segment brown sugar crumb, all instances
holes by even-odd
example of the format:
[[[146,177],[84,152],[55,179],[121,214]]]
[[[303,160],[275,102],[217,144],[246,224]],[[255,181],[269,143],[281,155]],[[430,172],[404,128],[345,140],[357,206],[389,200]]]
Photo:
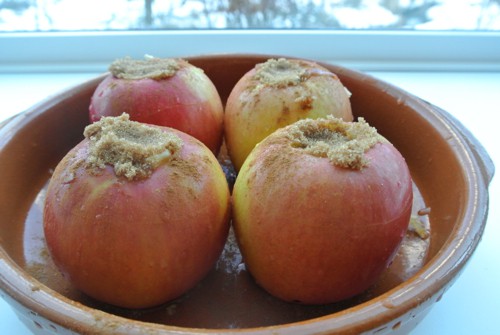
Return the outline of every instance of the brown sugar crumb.
[[[254,77],[257,80],[262,84],[265,85],[283,88],[284,87],[297,85],[304,81],[307,75],[307,71],[305,67],[301,66],[299,62],[295,62],[282,58],[277,59],[270,59],[263,63],[255,65],[256,71]]]
[[[127,58],[117,59],[110,65],[109,70],[114,77],[122,79],[135,80],[148,78],[158,80],[166,79],[175,75],[175,74],[181,67],[185,61],[179,59],[146,57],[144,60],[135,60],[128,57]]]
[[[303,149],[308,153],[315,156],[328,158],[334,165],[345,168],[360,170],[369,163],[365,156],[365,152],[378,143],[387,141],[384,137],[378,134],[376,129],[370,126],[363,118],[359,118],[357,122],[346,122],[340,119],[329,116],[327,118],[311,120],[313,119],[307,119],[299,121],[289,127],[288,137],[291,141],[292,147]]]
[[[84,135],[89,141],[89,152],[86,161],[87,168],[96,173],[107,165],[112,165],[117,176],[122,176],[130,180],[146,178],[163,162],[170,159],[182,146],[182,141],[178,136],[164,132],[159,128],[129,120],[129,115],[125,113],[118,117],[105,117],[85,128]]]
[[[430,234],[428,230],[426,229],[425,225],[422,221],[421,222],[417,216],[411,215],[408,229],[409,231],[414,233],[422,239],[424,240],[428,238],[429,238]]]
[[[303,96],[301,97],[296,99],[295,102],[299,103],[300,107],[302,111],[308,111],[314,108],[313,107],[314,98],[310,96]]]
[[[417,213],[419,216],[423,216],[428,215],[431,213],[431,209],[430,207],[427,207],[419,209]]]

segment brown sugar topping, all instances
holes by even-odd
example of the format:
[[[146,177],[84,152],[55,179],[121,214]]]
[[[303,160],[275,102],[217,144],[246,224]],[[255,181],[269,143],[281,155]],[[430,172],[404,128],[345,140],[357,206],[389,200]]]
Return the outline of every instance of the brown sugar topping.
[[[326,118],[313,120],[309,119],[302,120],[295,123],[289,127],[288,137],[291,141],[292,147],[303,149],[308,153],[315,156],[328,158],[334,165],[341,167],[359,170],[368,165],[368,162],[364,153],[378,143],[387,142],[385,138],[379,134],[375,128],[370,126],[363,118],[359,118],[357,122],[346,122],[340,119],[329,116]]]
[[[117,176],[122,176],[130,180],[146,178],[163,162],[170,159],[182,146],[183,142],[178,136],[163,131],[159,128],[129,120],[129,115],[125,113],[118,117],[105,117],[85,128],[84,135],[89,141],[89,152],[86,161],[86,167],[96,173],[107,165],[112,165]]]
[[[181,68],[183,61],[178,59],[146,57],[144,60],[136,60],[126,57],[128,58],[117,59],[110,65],[109,70],[115,78],[135,80],[148,78],[158,80],[165,79],[174,76],[177,71]]]
[[[306,68],[299,62],[288,60],[284,58],[277,59],[270,59],[263,63],[255,65],[256,71],[254,77],[257,80],[262,84],[271,86],[280,87],[294,86],[299,84],[304,81],[307,74]]]

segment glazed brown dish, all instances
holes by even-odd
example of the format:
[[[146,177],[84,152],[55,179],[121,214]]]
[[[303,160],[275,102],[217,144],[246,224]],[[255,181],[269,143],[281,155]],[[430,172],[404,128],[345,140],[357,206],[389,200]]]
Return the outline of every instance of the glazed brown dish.
[[[46,250],[42,227],[42,214],[45,191],[52,170],[61,158],[82,139],[83,128],[88,124],[89,100],[102,76],[54,96],[0,126],[0,274],[0,295],[10,302],[23,322],[37,334],[103,333],[110,334],[176,334],[235,333],[262,334],[270,332],[281,334],[345,333],[406,333],[414,327],[453,282],[479,243],[486,221],[488,206],[488,185],[495,171],[490,158],[469,132],[447,113],[393,86],[361,73],[340,67],[322,64],[337,75],[352,94],[351,100],[354,116],[363,117],[398,148],[408,162],[414,182],[413,218],[419,222],[421,230],[410,229],[394,262],[374,287],[357,297],[336,304],[313,306],[286,303],[272,297],[257,286],[241,265],[241,255],[231,234],[216,266],[200,284],[178,300],[148,310],[128,310],[111,307],[88,298],[72,287],[56,270]],[[257,63],[265,61],[271,56],[244,55],[226,55],[189,58],[192,64],[203,69],[216,86],[224,102],[238,79]],[[231,183],[235,176],[223,151],[219,158]]]

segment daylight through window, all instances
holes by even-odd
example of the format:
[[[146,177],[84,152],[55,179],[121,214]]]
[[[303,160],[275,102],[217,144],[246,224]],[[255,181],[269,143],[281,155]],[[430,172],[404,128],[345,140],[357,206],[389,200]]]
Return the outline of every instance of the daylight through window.
[[[0,32],[74,31],[127,30],[224,29],[341,29],[424,30],[500,30],[500,0],[260,0],[90,0],[0,0]]]

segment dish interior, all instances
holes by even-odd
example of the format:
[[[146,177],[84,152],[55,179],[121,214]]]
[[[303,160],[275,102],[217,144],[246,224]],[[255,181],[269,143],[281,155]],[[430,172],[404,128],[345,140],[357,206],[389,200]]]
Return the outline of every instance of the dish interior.
[[[7,135],[2,138],[4,148],[0,153],[0,202],[2,217],[0,223],[0,242],[2,247],[14,261],[42,285],[45,285],[67,297],[91,307],[128,318],[163,324],[199,328],[241,328],[284,324],[326,315],[352,307],[376,297],[394,288],[416,274],[439,250],[450,234],[460,215],[465,199],[461,196],[465,178],[451,148],[440,133],[440,129],[432,126],[426,116],[415,111],[421,107],[419,100],[364,75],[334,66],[327,66],[337,75],[353,95],[351,100],[355,117],[362,116],[399,149],[407,161],[414,180],[414,195],[413,218],[418,220],[428,235],[422,235],[410,228],[393,263],[374,286],[361,295],[339,303],[319,306],[307,306],[283,302],[272,297],[256,285],[246,270],[232,233],[229,237],[222,255],[214,268],[200,284],[179,299],[152,309],[142,310],[124,310],[94,301],[73,288],[59,273],[50,259],[43,236],[42,217],[46,186],[53,169],[62,157],[83,138],[83,129],[88,123],[88,107],[91,95],[102,77],[83,84],[34,107],[21,127],[4,130]],[[229,59],[199,57],[190,59],[191,63],[204,69],[215,84],[224,102],[238,78],[264,58],[246,57]],[[231,168],[223,149],[220,160],[229,172]]]

